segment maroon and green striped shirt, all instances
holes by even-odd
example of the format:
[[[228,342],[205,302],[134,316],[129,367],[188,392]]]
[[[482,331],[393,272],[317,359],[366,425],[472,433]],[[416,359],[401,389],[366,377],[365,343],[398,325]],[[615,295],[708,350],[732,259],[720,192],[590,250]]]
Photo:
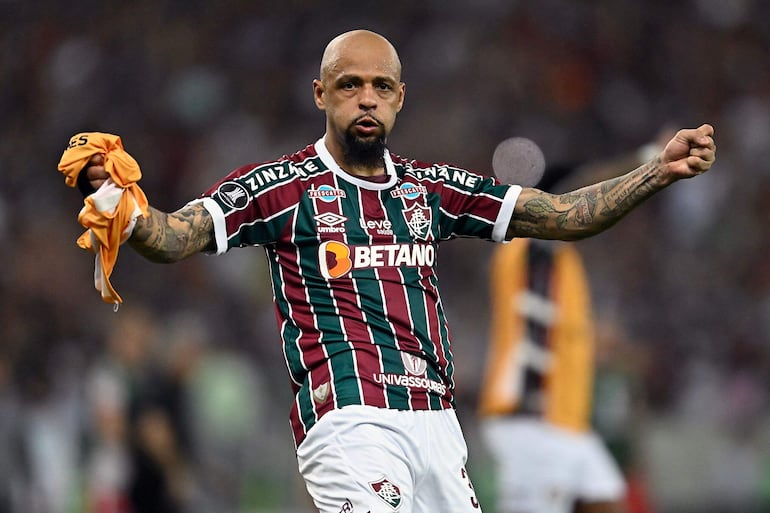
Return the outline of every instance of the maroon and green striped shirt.
[[[296,396],[290,415],[296,446],[325,412],[348,405],[364,405],[404,410],[432,410],[454,408],[453,360],[449,332],[435,272],[437,243],[457,237],[474,237],[502,242],[521,188],[453,166],[407,160],[385,152],[387,179],[381,183],[358,178],[342,171],[321,140],[296,153],[274,161],[240,167],[218,182],[200,200],[213,217],[218,255],[236,247],[263,245],[269,261],[277,317],[286,363]]]

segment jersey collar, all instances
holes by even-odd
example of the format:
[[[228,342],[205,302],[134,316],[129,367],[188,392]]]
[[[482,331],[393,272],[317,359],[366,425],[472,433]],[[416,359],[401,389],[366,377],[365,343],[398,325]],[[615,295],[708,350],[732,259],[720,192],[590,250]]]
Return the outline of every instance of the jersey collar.
[[[358,187],[373,190],[385,190],[395,185],[398,178],[389,152],[386,148],[383,155],[386,174],[389,177],[387,181],[380,183],[373,182],[359,178],[344,171],[334,159],[324,143],[325,137],[323,135],[314,145],[316,152],[324,164],[336,175],[340,178]]]

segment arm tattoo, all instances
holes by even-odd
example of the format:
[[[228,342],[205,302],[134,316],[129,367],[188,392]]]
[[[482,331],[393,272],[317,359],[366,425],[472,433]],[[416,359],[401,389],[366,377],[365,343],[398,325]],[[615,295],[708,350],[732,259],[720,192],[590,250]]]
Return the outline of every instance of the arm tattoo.
[[[633,180],[624,180],[625,176],[606,181],[601,184],[601,190],[605,198],[604,204],[601,214],[610,217],[616,216],[621,217],[662,188],[655,181],[654,162],[643,166],[631,173]],[[656,159],[656,163],[660,160]]]
[[[623,176],[611,179],[570,192],[558,195],[533,189],[516,205],[515,212],[509,227],[509,237],[522,236],[547,239],[578,240],[599,233],[613,225],[632,210],[663,187],[657,176],[657,169],[661,162],[657,159]]]
[[[134,249],[149,260],[162,263],[174,262],[185,258],[201,251],[210,251],[215,249],[213,221],[208,211],[200,204],[192,204],[184,207],[176,212],[168,214],[150,207],[150,215],[146,218],[139,218],[133,233],[129,241]]]

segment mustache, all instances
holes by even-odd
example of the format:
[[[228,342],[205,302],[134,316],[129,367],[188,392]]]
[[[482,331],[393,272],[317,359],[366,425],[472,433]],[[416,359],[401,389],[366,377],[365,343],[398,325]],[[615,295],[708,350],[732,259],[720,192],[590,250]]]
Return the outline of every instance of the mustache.
[[[372,121],[380,127],[384,127],[384,123],[375,116],[371,114],[363,114],[353,120],[349,126],[351,128],[360,122],[365,119],[368,121]]]

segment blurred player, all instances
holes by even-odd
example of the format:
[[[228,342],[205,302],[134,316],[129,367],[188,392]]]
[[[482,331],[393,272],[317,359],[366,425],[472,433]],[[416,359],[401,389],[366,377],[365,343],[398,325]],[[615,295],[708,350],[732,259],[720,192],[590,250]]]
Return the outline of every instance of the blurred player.
[[[663,152],[648,163],[620,177],[561,196],[499,182],[464,169],[403,158],[389,152],[385,144],[406,96],[396,49],[383,36],[361,29],[337,36],[326,47],[313,88],[314,104],[326,114],[326,134],[302,150],[271,162],[246,165],[231,172],[198,199],[169,214],[151,208],[149,217],[138,219],[129,243],[150,261],[174,262],[200,252],[224,253],[233,248],[260,245],[266,250],[272,279],[278,325],[295,398],[290,413],[300,471],[317,508],[322,512],[476,513],[480,508],[465,468],[466,445],[454,411],[454,367],[449,332],[435,274],[436,252],[439,242],[462,236],[498,241],[524,236],[554,239],[578,239],[604,231],[654,193],[680,179],[696,176],[711,167],[716,153],[710,125],[680,131]],[[95,156],[84,170],[92,187],[99,187],[106,178],[103,157]]]
[[[625,511],[626,486],[621,472],[612,456],[590,426],[594,369],[595,333],[590,287],[582,258],[574,246],[566,242],[531,239],[518,239],[498,248],[493,255],[490,272],[491,308],[491,342],[480,400],[480,413],[485,441],[497,467],[498,513],[619,513]],[[652,144],[615,160],[587,165],[561,165],[547,167],[536,187],[554,193],[578,182],[605,178],[622,163],[632,166],[641,165],[649,155],[660,151],[656,144]]]

